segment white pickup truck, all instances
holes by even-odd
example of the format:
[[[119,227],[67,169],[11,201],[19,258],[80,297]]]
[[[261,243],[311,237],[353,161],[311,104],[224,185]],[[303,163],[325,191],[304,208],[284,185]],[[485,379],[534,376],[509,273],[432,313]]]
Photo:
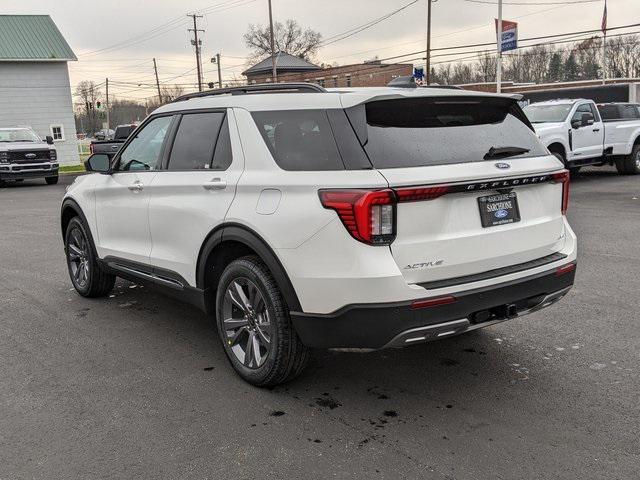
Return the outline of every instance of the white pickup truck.
[[[592,100],[580,99],[561,99],[531,104],[523,109],[542,142],[555,155],[564,162],[565,166],[573,173],[577,172],[583,165],[616,165],[619,174],[640,174],[640,110],[638,104],[622,103],[612,103],[596,105]]]

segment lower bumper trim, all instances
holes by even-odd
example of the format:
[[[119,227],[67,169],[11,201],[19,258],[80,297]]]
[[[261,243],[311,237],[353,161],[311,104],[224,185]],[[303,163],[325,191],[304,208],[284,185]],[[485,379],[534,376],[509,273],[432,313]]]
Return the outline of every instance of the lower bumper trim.
[[[310,314],[299,312],[290,312],[294,327],[303,343],[310,347],[323,348],[353,348],[376,349],[403,346],[440,339],[491,325],[538,311],[560,300],[572,287],[576,270],[558,276],[555,269],[528,277],[487,287],[455,293],[457,302],[421,309],[411,309],[411,302],[351,305],[330,314]]]

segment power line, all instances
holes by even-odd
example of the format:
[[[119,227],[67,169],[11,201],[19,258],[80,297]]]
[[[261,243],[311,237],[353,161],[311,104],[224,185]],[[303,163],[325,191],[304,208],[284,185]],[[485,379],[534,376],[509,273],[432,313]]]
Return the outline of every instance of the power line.
[[[548,39],[581,34],[597,33],[601,31],[600,29],[596,29],[592,30],[588,30],[541,36],[520,39],[519,42]],[[469,48],[495,45],[495,41],[491,42],[480,43],[437,48],[431,50],[435,51],[454,50],[464,48]],[[378,61],[384,61],[425,53],[424,49],[410,53],[397,55],[375,60]],[[607,31],[629,28],[640,26],[640,23],[636,23],[622,26],[608,28]]]
[[[502,2],[503,5],[535,6],[556,5],[569,5],[600,2],[602,0],[576,0],[572,1],[560,1],[538,2]],[[482,0],[463,0],[470,3],[487,4],[492,5],[496,5],[499,3],[496,1]]]
[[[414,0],[382,16],[372,20],[366,23],[350,29],[344,32],[329,37],[319,46],[326,46],[343,40],[374,26],[406,9],[420,0]]]

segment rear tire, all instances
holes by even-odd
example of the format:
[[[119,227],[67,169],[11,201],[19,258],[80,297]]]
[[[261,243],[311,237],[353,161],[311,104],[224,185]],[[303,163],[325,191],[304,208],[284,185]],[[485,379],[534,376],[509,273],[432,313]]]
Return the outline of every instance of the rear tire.
[[[115,283],[116,277],[105,272],[98,262],[98,258],[90,237],[87,233],[87,229],[79,217],[75,217],[70,220],[65,233],[65,250],[70,278],[75,289],[82,296],[91,298],[107,296],[112,290]]]
[[[630,155],[616,160],[616,167],[619,174],[626,175],[635,175],[640,174],[640,142],[639,144],[635,144]]]
[[[216,320],[219,336],[226,354],[235,371],[247,382],[258,387],[275,386],[292,380],[302,372],[309,359],[309,349],[303,345],[293,327],[285,301],[271,273],[257,256],[246,256],[238,259],[230,263],[223,272],[218,285],[216,297]]]
[[[49,177],[45,177],[45,180],[48,185],[53,185],[58,183],[59,178],[56,174],[56,176]]]

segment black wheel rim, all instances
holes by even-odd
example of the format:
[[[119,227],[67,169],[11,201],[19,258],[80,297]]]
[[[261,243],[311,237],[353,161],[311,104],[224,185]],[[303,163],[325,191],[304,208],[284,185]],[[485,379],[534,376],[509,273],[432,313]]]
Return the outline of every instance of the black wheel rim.
[[[69,234],[67,249],[67,254],[71,275],[75,285],[81,288],[85,288],[88,284],[90,271],[88,251],[88,243],[82,231],[78,228],[74,227]]]
[[[240,277],[233,280],[226,289],[223,302],[223,316],[221,324],[226,345],[235,357],[241,364],[250,369],[256,369],[263,365],[271,351],[272,329],[271,318],[263,295],[257,285],[247,278]]]

